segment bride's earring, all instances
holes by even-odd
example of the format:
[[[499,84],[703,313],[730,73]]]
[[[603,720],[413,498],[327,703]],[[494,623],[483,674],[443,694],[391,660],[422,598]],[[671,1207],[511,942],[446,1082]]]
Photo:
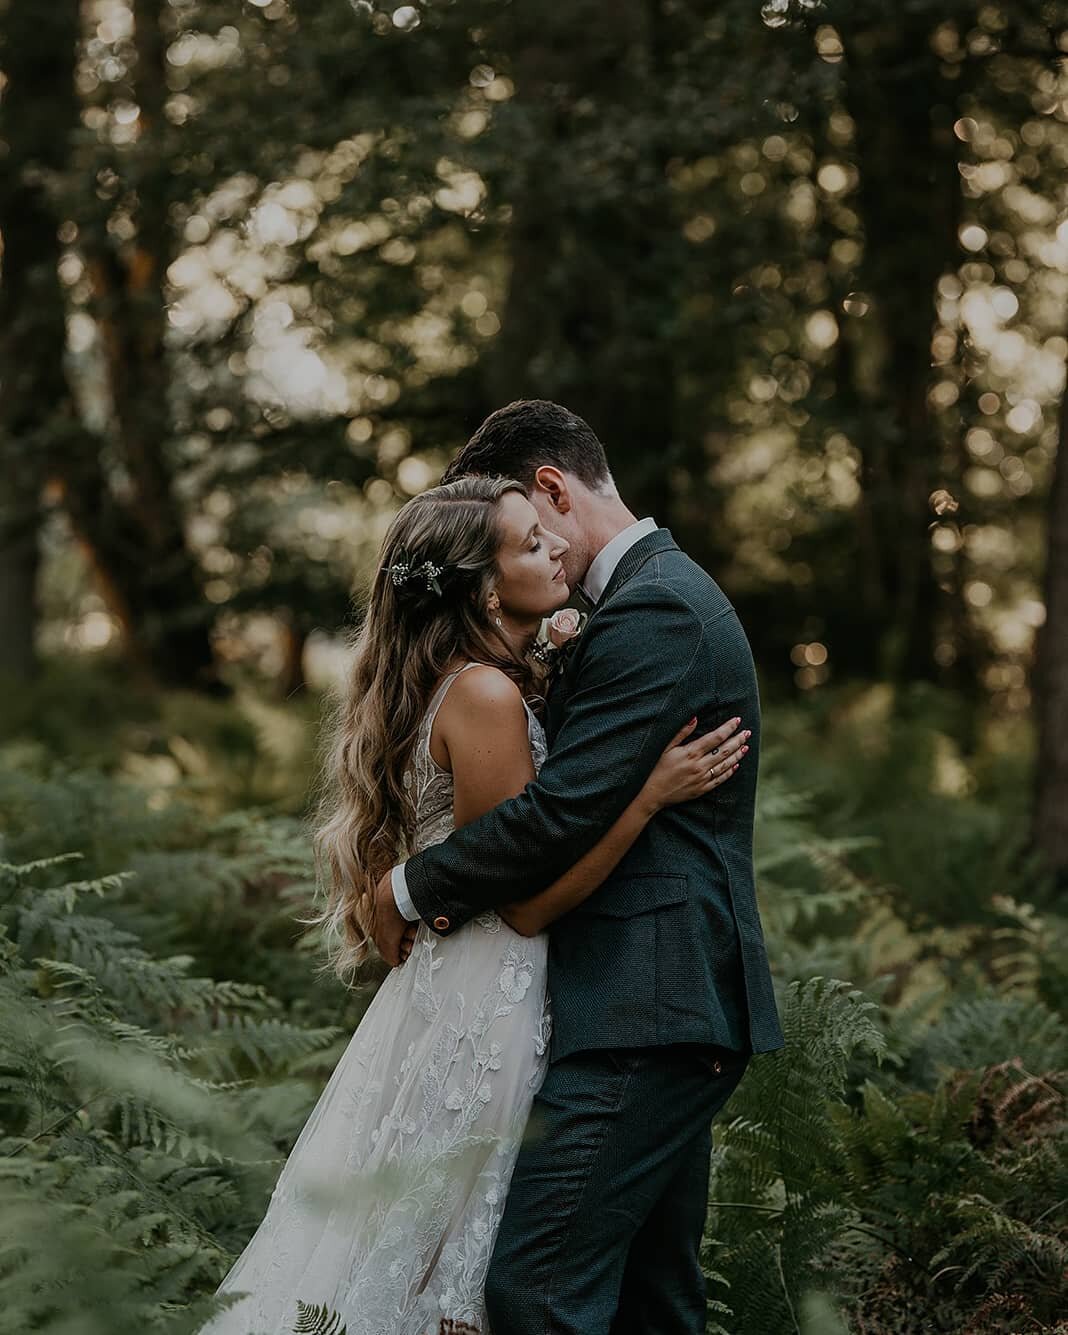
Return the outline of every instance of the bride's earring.
[[[494,620],[495,624],[498,628],[503,629],[503,622],[499,613],[500,605],[498,600],[490,604],[490,609],[491,613],[496,613]]]

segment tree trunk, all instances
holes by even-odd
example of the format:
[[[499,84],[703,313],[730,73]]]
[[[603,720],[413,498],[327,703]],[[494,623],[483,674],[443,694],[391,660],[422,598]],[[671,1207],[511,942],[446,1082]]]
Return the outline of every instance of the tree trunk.
[[[136,229],[133,239],[120,244],[102,224],[84,230],[82,240],[93,291],[92,312],[99,328],[113,410],[115,447],[128,476],[128,493],[119,500],[101,476],[70,478],[66,497],[117,611],[126,624],[134,652],[165,683],[215,691],[220,688],[209,634],[214,612],[203,595],[199,570],[185,537],[183,516],[166,451],[172,435],[169,374],[165,345],[166,313],[163,286],[172,251],[168,212],[170,172],[165,142],[166,51],[159,0],[135,0],[135,94],[139,112],[139,138],[126,185]]]
[[[5,484],[0,500],[0,675],[17,681],[29,679],[35,668],[36,587],[41,494],[57,429],[62,432],[72,410],[62,364],[66,339],[64,299],[57,271],[59,248],[54,210],[49,198],[49,175],[64,167],[78,114],[74,94],[74,67],[79,28],[77,0],[56,0],[43,8],[29,0],[10,0],[3,12],[4,120],[2,136],[6,150],[0,157],[0,234],[3,240],[3,273],[0,288],[0,462]]]
[[[307,641],[307,634],[293,617],[283,615],[280,620],[283,654],[283,664],[278,681],[279,691],[282,699],[286,700],[304,689],[306,685],[304,669],[304,653]]]
[[[2,521],[5,529],[0,557],[0,683],[21,683],[31,680],[36,666],[35,635],[37,617],[36,590],[38,559],[36,517],[30,498],[19,498],[13,505],[5,505]]]
[[[1046,617],[1039,636],[1034,686],[1038,740],[1034,833],[1035,841],[1061,885],[1068,886],[1068,385],[1061,403],[1060,431],[1048,507],[1048,551],[1044,590]]]
[[[52,478],[112,610],[123,626],[134,658],[161,682],[215,691],[219,686],[209,636],[211,609],[202,595],[197,567],[187,544],[165,452],[170,429],[162,283],[169,258],[167,216],[167,161],[160,148],[138,155],[145,166],[135,185],[138,229],[135,240],[121,251],[101,223],[82,227],[80,237],[92,283],[114,409],[115,445],[127,475],[122,493],[110,485],[103,442],[81,425],[65,371],[66,307],[57,272],[60,215],[49,188],[71,165],[72,134],[80,125],[73,73],[81,21],[78,0],[61,0],[43,8],[26,0],[8,0],[5,16],[5,138],[11,150],[1,161],[0,224],[4,241],[3,283],[0,287],[0,456],[8,483],[0,515],[0,582],[6,618],[0,667],[25,676],[32,664],[33,589],[36,567],[36,530],[41,487]],[[141,147],[162,130],[162,100],[165,94],[164,46],[157,8],[150,0],[137,0],[137,95],[144,125]]]
[[[675,453],[675,375],[664,315],[674,300],[670,277],[664,277],[663,256],[671,251],[669,194],[656,145],[646,141],[611,164],[610,173],[626,171],[630,189],[611,192],[599,185],[596,155],[610,150],[612,140],[626,141],[630,118],[649,112],[651,91],[656,89],[658,9],[642,0],[624,0],[607,8],[603,0],[582,0],[570,6],[515,17],[508,45],[515,52],[516,110],[523,115],[538,146],[522,159],[514,192],[510,283],[488,383],[498,404],[517,397],[554,397],[586,418],[605,443],[616,480],[630,507],[669,523],[671,504],[671,461]],[[589,161],[590,184],[554,187],[562,172],[574,183],[579,156]]]
[[[930,527],[935,519],[929,497],[943,485],[958,495],[955,479],[946,477],[945,426],[937,421],[927,399],[932,380],[930,342],[936,320],[935,291],[940,275],[955,266],[959,248],[956,233],[960,189],[956,147],[949,124],[933,123],[930,109],[951,106],[960,89],[949,92],[929,45],[929,15],[894,16],[892,23],[850,31],[848,10],[838,6],[845,54],[845,101],[855,123],[860,185],[857,199],[865,234],[863,281],[875,299],[883,349],[882,379],[889,392],[889,420],[860,439],[862,500],[857,516],[871,528],[861,546],[873,565],[860,578],[875,599],[873,622],[881,625],[880,671],[893,681],[937,677],[934,649],[936,623],[950,612],[932,565]]]

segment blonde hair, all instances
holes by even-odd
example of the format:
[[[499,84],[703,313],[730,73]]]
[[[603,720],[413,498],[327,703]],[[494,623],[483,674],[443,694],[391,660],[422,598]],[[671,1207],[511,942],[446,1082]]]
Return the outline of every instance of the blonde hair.
[[[401,857],[414,832],[414,810],[402,780],[433,692],[456,659],[487,663],[502,669],[529,696],[535,681],[533,669],[493,627],[487,602],[498,573],[497,555],[502,541],[498,503],[510,491],[526,495],[522,484],[512,479],[470,476],[434,488],[408,502],[395,517],[384,540],[362,624],[352,636],[353,659],[324,746],[324,781],[314,836],[317,868],[326,903],[309,922],[322,927],[328,965],[348,984],[369,953],[373,920],[373,895],[378,880]],[[405,563],[412,572],[397,585],[391,572]],[[440,572],[435,579],[419,572],[427,562]]]

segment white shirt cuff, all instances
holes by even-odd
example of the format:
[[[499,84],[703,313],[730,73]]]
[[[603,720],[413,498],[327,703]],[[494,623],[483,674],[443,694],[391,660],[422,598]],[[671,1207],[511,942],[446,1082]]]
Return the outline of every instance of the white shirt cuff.
[[[418,921],[421,915],[412,902],[408,892],[403,863],[394,866],[391,873],[391,883],[395,901],[399,912],[408,921]]]

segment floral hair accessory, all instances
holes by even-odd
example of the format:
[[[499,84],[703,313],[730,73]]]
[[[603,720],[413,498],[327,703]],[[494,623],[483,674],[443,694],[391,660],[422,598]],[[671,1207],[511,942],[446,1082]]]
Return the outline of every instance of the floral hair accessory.
[[[446,568],[428,560],[419,565],[413,565],[406,553],[400,552],[396,562],[387,568],[387,572],[391,578],[395,588],[404,588],[412,579],[425,579],[426,591],[435,593],[438,597],[442,597],[442,589],[439,581]]]

